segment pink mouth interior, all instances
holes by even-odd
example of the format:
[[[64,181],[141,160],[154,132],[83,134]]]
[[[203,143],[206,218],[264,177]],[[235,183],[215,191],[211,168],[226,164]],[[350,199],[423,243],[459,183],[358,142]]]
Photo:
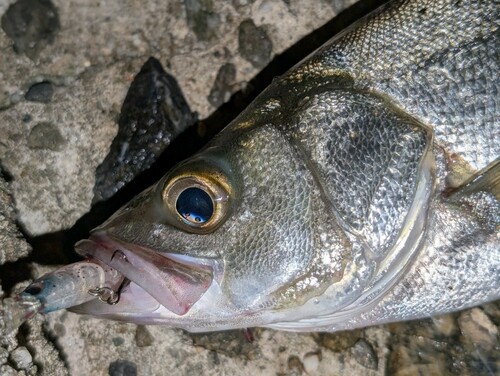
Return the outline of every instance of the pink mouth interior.
[[[213,273],[209,267],[203,266],[186,265],[155,252],[139,247],[134,247],[132,251],[120,243],[97,236],[92,239],[79,241],[75,247],[77,252],[86,257],[91,256],[107,264],[141,287],[167,309],[178,315],[185,315],[208,289],[212,283]]]

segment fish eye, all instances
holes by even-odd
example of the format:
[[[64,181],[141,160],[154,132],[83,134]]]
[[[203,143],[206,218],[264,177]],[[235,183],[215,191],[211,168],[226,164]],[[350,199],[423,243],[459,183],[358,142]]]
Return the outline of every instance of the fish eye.
[[[177,196],[176,207],[177,213],[183,217],[188,221],[197,224],[206,222],[213,216],[214,206],[212,200],[208,193],[202,189],[197,187],[192,187],[186,189],[180,193],[178,197]]]
[[[230,186],[225,178],[221,174],[199,173],[187,173],[174,176],[166,181],[162,193],[162,198],[167,210],[167,215],[170,219],[169,222],[186,231],[200,234],[212,232],[223,223],[229,212],[230,206]]]

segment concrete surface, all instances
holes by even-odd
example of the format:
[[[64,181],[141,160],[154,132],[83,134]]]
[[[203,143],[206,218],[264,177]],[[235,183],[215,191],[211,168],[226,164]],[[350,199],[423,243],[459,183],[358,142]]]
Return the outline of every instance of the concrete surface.
[[[0,31],[0,161],[11,181],[0,186],[0,238],[2,242],[2,262],[26,256],[28,249],[12,219],[3,229],[3,213],[12,213],[11,196],[15,203],[19,224],[27,235],[39,235],[71,227],[91,206],[95,169],[105,156],[117,129],[117,120],[122,102],[132,79],[149,56],[156,56],[178,81],[192,109],[203,119],[260,71],[273,57],[347,7],[353,1],[245,0],[124,1],[30,0],[0,0],[2,27]],[[224,375],[382,375],[386,374],[407,375],[494,375],[499,369],[498,326],[500,322],[500,311],[497,303],[446,317],[335,334],[298,334],[255,329],[255,342],[249,343],[240,332],[191,335],[180,330],[154,326],[146,327],[93,319],[66,312],[54,313],[26,324],[13,336],[2,335],[0,346],[0,375]],[[36,266],[33,274],[40,275],[53,267]]]

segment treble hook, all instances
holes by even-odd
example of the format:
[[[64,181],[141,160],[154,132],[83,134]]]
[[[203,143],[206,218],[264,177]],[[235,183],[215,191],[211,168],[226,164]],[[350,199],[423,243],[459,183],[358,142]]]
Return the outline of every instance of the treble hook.
[[[120,298],[120,296],[119,289],[116,293],[112,288],[105,286],[103,287],[98,287],[88,290],[88,293],[93,296],[98,297],[98,299],[110,305],[114,305],[118,303]]]
[[[128,281],[124,276],[117,290],[115,291],[111,288],[106,286],[98,287],[88,290],[88,293],[93,296],[98,297],[99,300],[106,303],[110,305],[114,305],[118,303],[120,299],[120,295],[121,291]],[[111,260],[116,256],[120,257],[126,260],[126,256],[120,250],[116,250],[112,255]]]

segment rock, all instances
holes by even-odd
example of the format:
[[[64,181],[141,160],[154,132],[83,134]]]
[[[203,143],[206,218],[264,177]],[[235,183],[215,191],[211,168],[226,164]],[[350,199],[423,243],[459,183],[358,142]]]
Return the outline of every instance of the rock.
[[[350,331],[335,333],[322,333],[315,336],[315,341],[320,345],[332,351],[336,352],[340,352],[346,350],[350,348],[357,342],[360,337],[361,333],[359,330],[354,330]]]
[[[213,1],[209,0],[184,0],[184,4],[186,9],[187,21],[190,28],[200,40],[205,41],[213,39],[217,35],[217,30],[221,22],[220,17],[214,9]]]
[[[31,364],[25,371],[28,376],[38,376],[40,373],[38,368],[35,364]]]
[[[109,369],[108,372],[109,376],[136,376],[137,374],[137,367],[135,363],[125,360],[119,360],[114,362],[113,362],[109,365]]]
[[[25,95],[25,99],[29,101],[44,103],[48,103],[51,101],[53,93],[53,84],[47,81],[44,81],[39,83],[33,84],[28,90]]]
[[[314,374],[317,370],[319,366],[319,364],[321,360],[321,351],[315,351],[317,352],[312,352],[305,354],[302,362],[305,372],[309,375]]]
[[[60,132],[58,128],[53,124],[49,122],[43,122],[35,125],[32,129],[28,137],[28,147],[32,149],[42,149],[54,151],[60,151],[64,146],[65,141]]]
[[[265,67],[270,60],[272,48],[272,43],[265,31],[262,27],[257,27],[252,19],[247,19],[240,24],[238,37],[239,51],[242,57],[249,61],[254,67],[259,69]]]
[[[287,365],[289,372],[290,370],[289,375],[301,375],[305,371],[304,366],[299,357],[294,355],[293,355],[288,358]]]
[[[62,336],[66,335],[66,327],[62,324],[58,323],[54,325],[54,331],[55,335],[59,338],[60,337],[64,337]]]
[[[135,341],[137,346],[140,347],[145,347],[153,345],[154,339],[149,331],[146,326],[142,325],[138,325],[136,330],[135,337]]]
[[[16,369],[20,370],[29,368],[33,360],[31,355],[28,350],[23,346],[21,346],[17,348],[10,354],[10,360]]]
[[[367,341],[363,339],[359,339],[352,348],[351,351],[354,358],[357,362],[366,368],[377,370],[378,368],[378,358],[373,348]]]
[[[208,97],[209,102],[216,108],[228,101],[233,91],[232,87],[235,83],[236,73],[236,69],[234,65],[230,63],[225,63],[227,64],[222,65],[217,74],[215,81]]]
[[[118,133],[113,140],[108,154],[102,163],[97,167],[93,203],[106,200],[113,196],[117,191],[150,167],[177,136],[196,122],[196,114],[192,113],[175,78],[164,70],[160,62],[156,59],[151,57],[144,64],[130,86],[123,104],[120,116]]]
[[[1,22],[2,28],[14,43],[14,50],[19,53],[24,53],[33,59],[36,57],[45,44],[53,41],[56,33],[60,28],[58,13],[57,9],[50,0],[18,0],[9,7],[7,11],[2,17]]]
[[[123,345],[125,341],[124,338],[120,337],[114,337],[112,340],[113,345],[118,346]]]
[[[457,329],[456,320],[454,316],[455,315],[444,315],[438,317],[432,318],[434,324],[437,330],[441,333],[446,336],[450,336],[454,334],[455,333]]]
[[[472,309],[461,313],[458,320],[459,327],[463,335],[469,340],[482,349],[487,350],[491,350],[494,346],[498,346],[498,329],[491,321],[485,313],[479,308],[474,308]]]

